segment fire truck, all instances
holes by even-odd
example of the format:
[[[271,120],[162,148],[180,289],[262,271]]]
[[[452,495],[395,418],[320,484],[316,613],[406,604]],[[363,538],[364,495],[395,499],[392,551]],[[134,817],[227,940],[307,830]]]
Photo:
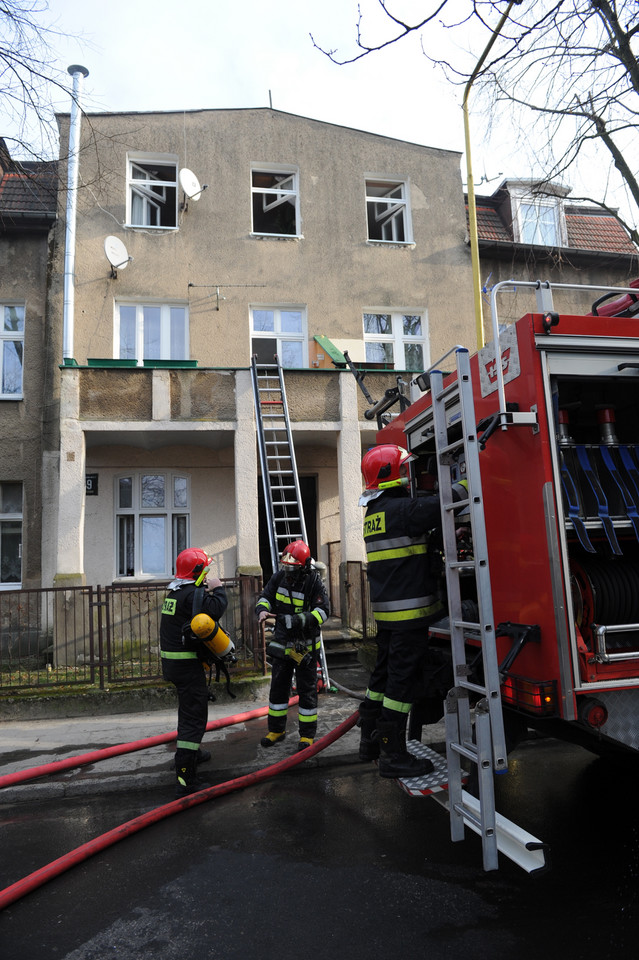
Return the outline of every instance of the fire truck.
[[[413,382],[424,393],[379,428],[376,443],[397,443],[413,454],[412,473],[413,494],[437,488],[442,508],[442,591],[448,597],[449,617],[432,628],[430,646],[433,663],[449,662],[452,686],[446,698],[447,784],[453,840],[462,838],[464,822],[482,835],[486,870],[496,866],[493,774],[507,770],[507,754],[530,726],[597,751],[639,751],[639,304],[636,281],[628,288],[586,288],[599,295],[587,316],[555,312],[552,291],[569,285],[510,281],[496,285],[491,294],[493,341],[472,355],[459,345]],[[535,311],[500,329],[497,298],[515,289],[536,295]],[[476,762],[480,786],[477,810],[463,788],[463,757]],[[453,502],[452,486],[465,479],[467,501]]]

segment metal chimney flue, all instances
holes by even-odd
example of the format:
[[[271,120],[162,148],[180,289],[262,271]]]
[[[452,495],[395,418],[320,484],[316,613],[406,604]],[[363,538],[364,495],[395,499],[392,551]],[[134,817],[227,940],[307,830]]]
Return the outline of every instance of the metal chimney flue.
[[[63,337],[63,362],[73,358],[74,340],[75,245],[76,229],[77,194],[81,116],[80,98],[83,80],[90,72],[82,65],[70,65],[67,70],[73,79],[73,89],[70,116],[67,185],[66,220],[64,270]]]

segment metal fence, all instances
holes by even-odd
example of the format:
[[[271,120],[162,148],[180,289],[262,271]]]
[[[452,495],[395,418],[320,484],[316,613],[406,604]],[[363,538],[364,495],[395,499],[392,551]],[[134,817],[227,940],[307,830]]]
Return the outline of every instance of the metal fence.
[[[162,675],[159,647],[159,627],[162,603],[166,594],[166,583],[140,584],[0,591],[0,691],[68,685],[98,685],[101,690],[112,684],[160,679]],[[261,586],[260,577],[242,577],[223,581],[230,602],[221,624],[234,641],[238,660],[252,662],[256,669],[261,663],[260,641],[254,614],[255,602]]]

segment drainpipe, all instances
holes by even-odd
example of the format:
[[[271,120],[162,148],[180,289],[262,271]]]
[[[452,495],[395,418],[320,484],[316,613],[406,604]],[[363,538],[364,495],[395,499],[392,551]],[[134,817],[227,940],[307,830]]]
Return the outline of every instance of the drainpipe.
[[[81,65],[70,65],[67,70],[73,79],[73,90],[70,117],[67,186],[66,221],[64,268],[63,338],[63,360],[65,364],[73,358],[74,338],[74,295],[75,273],[75,248],[78,164],[81,119],[80,96],[83,78],[89,75],[89,71]]]
[[[512,0],[495,28],[487,45],[476,65],[465,89],[462,106],[463,110],[467,175],[467,183],[471,256],[477,342],[477,348],[481,349],[485,345],[483,322],[477,223],[473,175],[472,170],[468,108],[468,101],[470,90],[502,28],[508,18],[512,6],[522,0]]]

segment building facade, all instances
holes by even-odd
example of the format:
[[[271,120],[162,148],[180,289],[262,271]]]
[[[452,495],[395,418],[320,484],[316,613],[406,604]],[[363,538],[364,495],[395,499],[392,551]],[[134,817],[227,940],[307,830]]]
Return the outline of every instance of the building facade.
[[[51,424],[57,422],[53,381],[57,373],[47,362],[49,330],[46,320],[50,234],[56,218],[57,163],[20,163],[13,160],[4,141],[0,138],[0,436],[3,452],[0,469],[0,588],[39,586],[41,581],[41,519],[43,508],[41,474],[43,450],[51,436]]]
[[[414,396],[413,378],[457,344],[476,347],[471,268],[459,155],[267,109],[85,115],[82,119],[72,268],[67,229],[66,164],[20,165],[0,150],[0,305],[3,311],[1,434],[6,455],[0,472],[2,557],[0,589],[160,581],[173,576],[175,554],[189,543],[206,548],[220,577],[269,572],[250,366],[252,356],[269,363],[276,353],[282,362],[308,533],[314,557],[327,565],[334,609],[348,620],[364,556],[361,533],[361,455],[375,440],[377,423],[365,416],[371,404],[344,359],[348,355],[374,401],[399,382],[405,396]],[[623,284],[637,274],[637,252],[613,217],[567,202],[567,190],[506,180],[492,196],[476,199],[482,281],[487,292],[502,279],[545,280],[562,283]],[[500,320],[507,322],[536,307],[530,290],[516,290],[500,308]],[[597,294],[558,290],[557,309],[575,313],[588,308]],[[62,155],[69,137],[69,115],[59,116]]]
[[[346,351],[353,362],[366,369],[367,392],[378,400],[401,372],[409,394],[411,376],[454,344],[473,337],[472,297],[458,154],[389,139],[268,109],[87,115],[82,120],[75,248],[73,317],[64,309],[65,197],[60,197],[52,260],[49,313],[58,361],[59,435],[43,453],[43,484],[51,499],[43,518],[43,581],[59,585],[170,578],[176,553],[189,542],[208,549],[220,577],[261,568],[259,482],[250,358],[270,361],[277,353],[283,366],[308,532],[315,556],[332,569],[363,561],[359,492],[361,451],[373,442],[376,424],[363,416],[369,404],[350,370],[331,361]],[[60,116],[61,143],[66,143],[69,117]]]

